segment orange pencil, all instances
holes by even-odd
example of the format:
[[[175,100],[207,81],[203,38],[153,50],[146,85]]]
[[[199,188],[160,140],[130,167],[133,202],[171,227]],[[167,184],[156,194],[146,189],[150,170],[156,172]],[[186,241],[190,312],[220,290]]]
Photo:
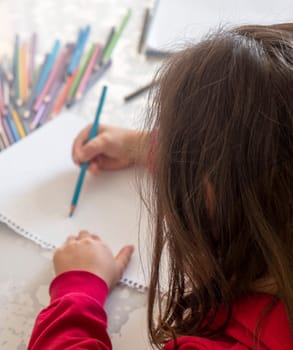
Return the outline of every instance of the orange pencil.
[[[52,117],[59,113],[66,101],[68,93],[71,87],[73,82],[74,82],[75,78],[78,73],[78,68],[77,68],[72,75],[68,77],[66,82],[54,106],[52,114]]]

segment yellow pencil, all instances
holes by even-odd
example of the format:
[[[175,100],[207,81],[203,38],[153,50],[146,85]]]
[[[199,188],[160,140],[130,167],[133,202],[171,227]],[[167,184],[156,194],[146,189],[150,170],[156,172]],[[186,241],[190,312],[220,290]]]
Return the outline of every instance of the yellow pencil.
[[[11,113],[13,121],[14,121],[16,127],[20,137],[23,138],[27,135],[26,134],[24,128],[20,119],[16,110],[14,109],[12,109]]]

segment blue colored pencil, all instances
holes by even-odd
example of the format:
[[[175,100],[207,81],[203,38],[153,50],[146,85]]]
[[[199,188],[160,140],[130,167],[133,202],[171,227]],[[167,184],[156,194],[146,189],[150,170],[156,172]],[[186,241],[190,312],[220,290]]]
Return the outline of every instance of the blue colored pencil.
[[[7,111],[7,122],[9,126],[11,133],[15,142],[19,141],[20,139],[20,137],[17,130],[11,115],[11,112],[9,108]]]
[[[15,140],[12,134],[6,118],[6,115],[4,115],[0,117],[1,119],[2,117],[2,126],[4,131],[6,135],[10,145],[14,143],[15,141]]]
[[[60,47],[60,41],[58,40],[56,40],[52,51],[48,59],[40,77],[38,84],[36,88],[36,93],[39,94],[40,94],[43,89],[43,88],[46,83],[48,77],[53,66]]]
[[[89,162],[86,162],[82,164],[81,169],[76,185],[74,193],[72,200],[71,205],[69,216],[72,217],[76,208],[79,197],[83,183],[86,171],[89,165]],[[94,122],[91,130],[89,136],[88,141],[92,140],[97,134],[98,132],[99,123],[100,117],[104,103],[107,91],[107,86],[104,86],[102,92],[97,110]]]
[[[20,91],[19,72],[19,37],[17,34],[15,37],[14,49],[13,58],[13,69],[14,83],[13,81],[14,87],[14,91],[15,97],[17,100],[20,96]]]
[[[80,40],[77,43],[76,48],[73,55],[72,59],[68,68],[68,74],[70,75],[74,72],[77,67],[79,63],[85,47],[86,43],[87,40],[90,33],[90,26],[87,26],[80,36]]]
[[[46,54],[44,58],[44,60],[39,69],[36,75],[36,77],[34,77],[35,82],[33,83],[33,87],[32,87],[30,96],[26,104],[26,108],[23,114],[24,118],[29,119],[32,114],[33,111],[32,110],[33,105],[37,96],[37,92],[36,90],[38,85],[40,81],[40,79],[46,66],[50,55],[48,54]]]
[[[70,75],[71,75],[73,71],[72,69],[74,66],[75,62],[75,58],[77,54],[78,48],[80,44],[81,40],[83,36],[83,29],[80,29],[78,35],[77,39],[74,45],[74,50],[72,54],[71,58],[68,64],[67,70],[67,74]]]

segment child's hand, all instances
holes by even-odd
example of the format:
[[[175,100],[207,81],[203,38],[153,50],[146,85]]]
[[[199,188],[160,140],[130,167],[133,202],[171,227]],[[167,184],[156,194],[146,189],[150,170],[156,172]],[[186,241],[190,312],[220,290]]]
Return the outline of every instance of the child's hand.
[[[133,251],[133,246],[126,246],[122,248],[115,258],[110,250],[100,239],[97,235],[90,234],[86,231],[81,231],[77,237],[73,236],[68,237],[63,247],[56,250],[53,260],[56,275],[72,270],[84,270],[96,274],[104,280],[110,289],[116,285],[121,277],[129,262]]]
[[[133,130],[100,125],[98,135],[93,139],[91,141],[87,142],[92,125],[88,125],[75,139],[72,152],[72,156],[75,163],[79,165],[84,162],[90,162],[89,169],[94,175],[98,175],[100,170],[117,170],[129,167],[134,164],[144,164],[145,162],[146,154],[145,147],[142,147],[142,142],[149,134]]]

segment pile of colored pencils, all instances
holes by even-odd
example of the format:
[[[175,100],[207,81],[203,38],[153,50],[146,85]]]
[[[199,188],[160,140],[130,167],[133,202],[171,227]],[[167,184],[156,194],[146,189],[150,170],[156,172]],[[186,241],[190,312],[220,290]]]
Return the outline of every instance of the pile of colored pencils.
[[[37,68],[36,61],[36,56],[38,37],[36,33],[32,34],[29,42],[21,42],[18,34],[15,39],[12,63],[3,57],[0,64],[0,150],[5,149],[48,121],[53,118],[64,108],[69,108],[85,96],[94,84],[98,81],[111,65],[111,54],[131,14],[130,9],[123,19],[118,29],[112,28],[104,45],[97,43],[89,44],[89,48],[86,52],[86,46],[91,30],[90,26],[80,29],[75,43],[68,43],[62,47],[60,41],[56,40],[50,53],[46,54],[41,65]]]

